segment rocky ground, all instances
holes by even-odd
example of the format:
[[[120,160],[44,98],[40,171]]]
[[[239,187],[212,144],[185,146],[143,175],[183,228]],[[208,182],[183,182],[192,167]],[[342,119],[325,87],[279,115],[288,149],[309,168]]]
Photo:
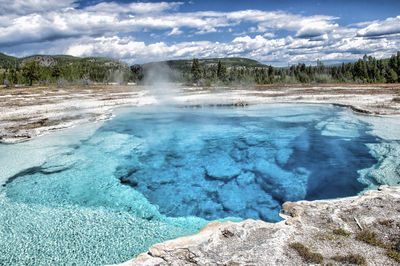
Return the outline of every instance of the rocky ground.
[[[118,107],[132,105],[139,105],[156,103],[186,105],[241,105],[261,103],[330,103],[349,107],[358,112],[380,115],[400,115],[400,85],[367,85],[281,86],[257,86],[220,88],[184,87],[170,85],[154,87],[131,86],[93,85],[80,87],[74,86],[61,88],[54,86],[0,89],[0,142],[14,142],[23,140],[55,130],[97,120],[107,119],[112,116],[112,110]]]
[[[283,206],[283,215],[287,220],[274,224],[261,221],[247,220],[239,223],[227,222],[212,222],[196,235],[184,237],[153,245],[146,253],[141,254],[136,258],[123,264],[124,266],[133,265],[307,265],[312,264],[335,265],[363,264],[372,265],[400,265],[400,187],[381,186],[378,190],[367,191],[362,195],[354,197],[332,200],[286,202]]]
[[[58,88],[54,86],[44,87],[13,88],[9,89],[0,89],[0,141],[10,143],[28,139],[51,131],[97,120],[107,119],[112,116],[112,109],[118,106],[146,104],[146,98],[143,91],[137,87],[107,86],[94,86]]]

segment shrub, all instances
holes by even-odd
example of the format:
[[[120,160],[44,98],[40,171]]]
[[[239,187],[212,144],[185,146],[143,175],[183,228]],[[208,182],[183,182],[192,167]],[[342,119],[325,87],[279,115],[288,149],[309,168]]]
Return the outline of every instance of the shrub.
[[[397,251],[393,249],[389,249],[391,250],[388,250],[386,254],[387,254],[387,256],[394,259],[398,262],[400,262],[400,252]]]
[[[343,236],[348,236],[351,234],[345,230],[341,228],[338,228],[333,230],[333,234]]]
[[[312,252],[306,247],[302,244],[297,242],[295,243],[291,243],[289,246],[297,251],[300,256],[308,263],[314,263],[321,264],[323,261],[323,257],[320,253],[316,253]]]
[[[388,246],[378,239],[377,238],[375,233],[367,230],[364,230],[356,234],[356,239],[367,243],[371,245],[387,248],[387,247]]]
[[[366,260],[363,256],[356,254],[348,254],[350,255],[342,256],[335,256],[330,259],[332,259],[343,264],[354,264],[361,265],[366,264]]]

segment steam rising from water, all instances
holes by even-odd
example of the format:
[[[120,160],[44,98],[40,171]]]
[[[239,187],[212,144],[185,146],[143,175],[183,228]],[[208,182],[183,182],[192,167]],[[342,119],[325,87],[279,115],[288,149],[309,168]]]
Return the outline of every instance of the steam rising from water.
[[[117,70],[113,72],[111,76],[111,81],[116,83],[119,84],[124,84],[126,82],[125,79],[125,73],[123,71]]]
[[[167,64],[159,62],[161,63],[157,63],[149,64],[144,70],[144,84],[148,90],[150,95],[154,96],[159,104],[166,105],[173,105],[175,102],[175,96],[177,96],[180,90],[175,83],[171,82],[172,78],[181,74],[176,71],[171,69]]]

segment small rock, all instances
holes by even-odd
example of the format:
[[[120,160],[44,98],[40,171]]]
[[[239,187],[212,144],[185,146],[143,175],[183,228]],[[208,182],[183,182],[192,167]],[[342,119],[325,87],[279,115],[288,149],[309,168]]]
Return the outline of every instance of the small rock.
[[[227,229],[223,229],[225,230],[222,230],[222,235],[227,238],[229,237],[233,237],[234,235],[234,233],[233,233]]]
[[[295,203],[291,202],[286,202],[282,205],[284,214],[290,215],[292,217],[300,217],[303,212],[303,208],[302,208]]]

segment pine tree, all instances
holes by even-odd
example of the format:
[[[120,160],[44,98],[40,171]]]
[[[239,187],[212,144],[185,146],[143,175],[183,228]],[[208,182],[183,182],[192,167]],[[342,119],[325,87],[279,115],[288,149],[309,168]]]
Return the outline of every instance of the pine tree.
[[[194,58],[192,62],[192,66],[191,70],[192,78],[193,83],[199,84],[197,83],[200,81],[202,74],[202,70],[200,66],[199,60],[196,58]]]
[[[388,73],[387,81],[390,83],[396,83],[398,80],[398,76],[396,72],[395,73],[394,69],[390,69]]]
[[[10,71],[10,76],[9,74],[10,80],[10,82],[15,85],[16,84],[18,83],[17,74],[16,69],[12,68]]]
[[[28,61],[27,63],[26,61],[22,67],[22,74],[30,86],[32,86],[33,82],[34,81],[39,79],[40,73],[40,66],[38,62],[36,61]]]
[[[217,77],[219,80],[220,81],[224,83],[227,83],[228,79],[227,73],[227,69],[225,65],[220,62],[222,61],[218,61],[217,70]]]

